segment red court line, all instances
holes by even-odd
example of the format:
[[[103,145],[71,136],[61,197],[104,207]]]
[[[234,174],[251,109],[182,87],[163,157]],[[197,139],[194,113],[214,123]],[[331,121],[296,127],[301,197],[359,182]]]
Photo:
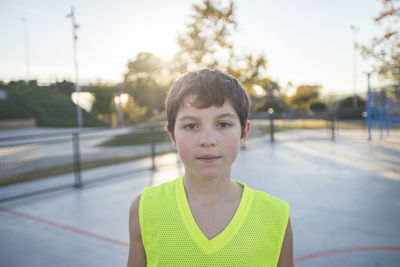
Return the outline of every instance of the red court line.
[[[54,222],[34,216],[15,211],[1,207],[0,206],[0,211],[2,211],[16,216],[25,218],[41,223],[54,227],[65,230],[92,238],[100,240],[117,245],[125,247],[129,247],[129,243],[124,242],[106,237],[96,234],[65,225]]]
[[[360,248],[356,248],[338,249],[315,253],[308,255],[295,259],[295,264],[302,262],[304,262],[312,259],[335,254],[344,253],[354,252],[365,251],[400,251],[400,247],[358,247]]]

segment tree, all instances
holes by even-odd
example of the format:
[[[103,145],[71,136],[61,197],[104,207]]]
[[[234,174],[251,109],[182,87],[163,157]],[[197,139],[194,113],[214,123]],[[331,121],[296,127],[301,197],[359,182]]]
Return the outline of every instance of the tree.
[[[342,98],[344,99],[339,100],[338,104],[338,108],[340,109],[347,108],[354,108],[353,103],[353,96],[349,96],[351,97]],[[357,100],[357,108],[361,108],[364,109],[366,104],[366,101],[360,97],[358,96],[356,96]]]
[[[94,100],[91,111],[97,116],[104,119],[109,120],[110,120],[112,113],[115,112],[114,98],[116,90],[114,87],[103,85],[99,85],[97,86],[91,85],[90,88],[94,95]]]
[[[266,70],[266,65],[267,61],[263,55],[256,56],[249,53],[240,55],[234,50],[233,35],[237,30],[238,23],[235,16],[236,7],[233,1],[231,0],[224,6],[219,2],[211,0],[204,0],[199,4],[194,4],[193,7],[194,12],[191,16],[191,20],[186,26],[186,30],[177,36],[177,43],[179,47],[177,57],[187,63],[180,65],[186,65],[187,69],[193,69],[201,67],[213,67],[225,71],[239,79],[246,90],[250,93],[254,93],[253,85],[257,83],[264,78],[264,74]]]
[[[281,91],[280,85],[276,82],[268,78],[265,78],[258,83],[262,85],[261,87],[264,92],[264,96],[258,97],[257,102],[253,110],[257,112],[262,111],[266,111],[270,108],[277,112],[283,112],[288,110],[288,106],[285,102],[284,95]]]
[[[384,75],[392,78],[399,83],[400,81],[400,29],[399,25],[400,21],[400,0],[381,0],[384,8],[374,20],[378,25],[386,27],[383,36],[375,37],[372,41],[370,46],[356,45],[361,48],[362,55],[366,58],[370,58],[375,59],[376,63],[375,69]]]
[[[267,61],[263,55],[255,56],[251,54],[247,54],[243,59],[237,58],[236,60],[232,60],[232,64],[225,70],[235,77],[240,81],[243,86],[249,93],[254,94],[254,90],[253,86],[256,85],[263,87],[265,83],[265,79],[272,81],[271,79],[265,77],[266,67]]]
[[[302,110],[305,111],[309,107],[309,103],[310,101],[318,98],[320,94],[321,85],[301,85],[296,88],[296,93],[289,98],[290,103],[294,109],[298,110]]]
[[[339,100],[337,109],[336,111],[336,115],[338,119],[363,119],[362,114],[365,110],[366,101],[357,95],[357,105],[355,108],[353,105],[353,96],[349,96],[351,97],[346,97],[340,100]]]
[[[322,100],[318,99],[315,99],[311,101],[309,105],[309,109],[314,112],[321,112],[327,110],[327,105]]]
[[[73,92],[75,92],[75,88],[74,83],[65,80],[61,82],[57,82],[54,84],[53,85],[58,91],[70,97]]]
[[[221,6],[221,4],[211,0],[203,0],[202,4],[193,4],[194,14],[191,15],[191,21],[186,26],[186,31],[177,37],[177,43],[180,48],[179,55],[187,61],[189,68],[197,68],[198,66],[221,67],[222,63],[230,60],[233,56],[233,44],[231,39],[231,35],[237,29],[237,23],[234,12],[234,2],[230,1],[227,7]]]
[[[137,55],[135,60],[128,62],[128,71],[125,75],[124,82],[124,90],[133,97],[135,103],[141,107],[147,107],[147,112],[149,116],[155,111],[159,111],[164,108],[163,103],[167,91],[172,81],[174,76],[167,63],[160,58],[149,52],[142,52]]]

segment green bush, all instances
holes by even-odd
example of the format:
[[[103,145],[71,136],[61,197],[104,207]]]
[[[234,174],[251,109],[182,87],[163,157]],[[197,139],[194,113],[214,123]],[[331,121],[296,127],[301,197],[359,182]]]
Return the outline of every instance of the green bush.
[[[312,100],[309,105],[309,109],[314,112],[320,112],[325,111],[327,110],[327,106],[323,101],[319,99],[314,99],[316,100]]]
[[[66,82],[54,84],[49,86],[38,86],[35,82],[25,83],[23,80],[2,85],[1,89],[7,94],[7,99],[0,101],[0,120],[6,120],[30,118],[35,118],[38,126],[57,127],[73,127],[77,126],[77,110],[76,106],[72,101],[70,97],[69,86]],[[100,121],[93,115],[82,109],[82,113],[84,126],[106,126],[104,122]]]

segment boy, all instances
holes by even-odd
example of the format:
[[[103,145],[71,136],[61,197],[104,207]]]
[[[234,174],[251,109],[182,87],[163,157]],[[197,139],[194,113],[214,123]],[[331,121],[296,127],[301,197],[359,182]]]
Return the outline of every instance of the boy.
[[[176,148],[185,169],[184,176],[162,185],[146,189],[133,202],[130,209],[130,220],[129,224],[130,240],[128,267],[143,266],[293,266],[293,245],[288,204],[265,193],[253,190],[241,183],[231,179],[231,167],[238,153],[240,147],[244,145],[249,133],[250,125],[248,118],[250,101],[248,95],[235,78],[216,70],[204,69],[194,72],[190,72],[179,78],[172,86],[166,100],[167,124],[167,131],[173,144]]]

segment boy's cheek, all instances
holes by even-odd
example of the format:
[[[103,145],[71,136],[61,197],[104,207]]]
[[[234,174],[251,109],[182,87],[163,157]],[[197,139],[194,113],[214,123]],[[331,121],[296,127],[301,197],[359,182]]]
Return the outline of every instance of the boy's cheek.
[[[176,146],[177,152],[177,153],[179,156],[179,157],[184,164],[188,163],[188,159],[192,158],[192,154],[190,153],[191,149],[186,149],[188,148],[184,147],[178,145]]]

